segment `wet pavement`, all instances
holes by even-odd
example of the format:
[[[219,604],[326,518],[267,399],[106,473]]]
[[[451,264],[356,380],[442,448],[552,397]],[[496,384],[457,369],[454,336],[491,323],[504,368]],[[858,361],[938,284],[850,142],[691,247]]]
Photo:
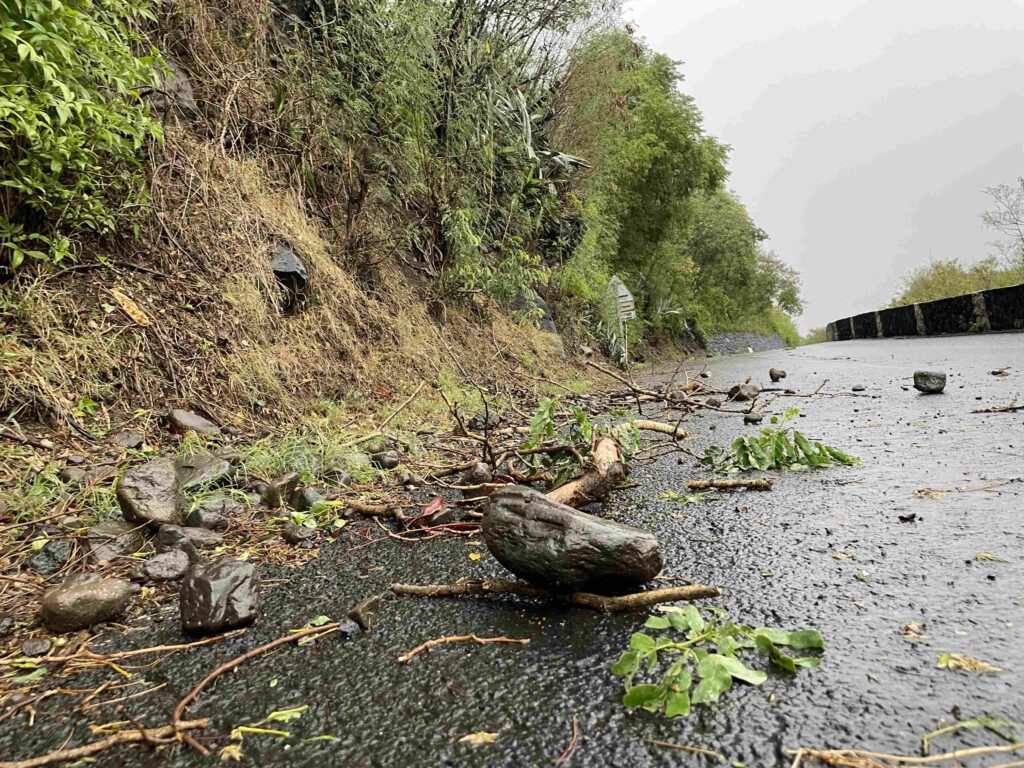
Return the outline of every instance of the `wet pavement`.
[[[1024,476],[1024,412],[973,416],[971,409],[1003,404],[1024,387],[1024,334],[847,342],[710,360],[711,382],[724,388],[750,375],[767,387],[769,366],[789,371],[784,385],[800,391],[844,392],[845,396],[777,399],[769,410],[802,409],[797,427],[809,436],[863,457],[862,466],[779,475],[773,492],[725,494],[687,507],[658,499],[661,491],[685,491],[685,481],[706,476],[693,462],[672,456],[634,471],[635,487],[619,493],[604,514],[658,533],[669,574],[724,587],[727,595],[713,601],[738,622],[787,628],[817,627],[827,643],[820,667],[791,675],[773,673],[762,687],[735,686],[717,706],[698,706],[689,718],[669,720],[621,706],[621,683],[607,671],[645,615],[604,616],[585,610],[477,598],[384,600],[377,631],[346,640],[336,636],[254,660],[213,684],[189,714],[214,718],[200,740],[214,750],[230,743],[230,729],[261,720],[274,710],[309,705],[300,719],[266,726],[290,731],[291,737],[248,734],[241,744],[244,765],[293,766],[549,766],[564,752],[577,716],[580,736],[565,766],[720,765],[719,759],[656,747],[645,738],[707,748],[748,766],[789,766],[788,749],[854,747],[916,755],[922,734],[946,723],[992,711],[1024,722],[1024,483],[1009,483],[986,490],[957,490]],[[477,541],[458,537],[418,545],[385,540],[353,551],[339,540],[301,572],[267,569],[263,620],[243,637],[183,653],[139,674],[163,689],[127,706],[129,715],[151,726],[164,725],[175,703],[212,668],[319,615],[341,618],[352,604],[397,582],[428,583],[501,574],[500,568]],[[26,758],[59,746],[74,728],[72,745],[91,739],[83,719],[44,702],[31,729],[22,716],[0,723],[0,759]],[[218,760],[186,751],[131,749],[98,755],[96,765],[212,765]],[[532,639],[528,646],[449,645],[399,666],[396,656],[433,637],[470,633]],[[746,431],[741,416],[708,413],[689,420],[696,452]],[[998,676],[939,670],[935,661],[944,651],[965,653],[1001,668]],[[160,625],[128,635],[134,647],[182,641],[175,608]],[[946,394],[926,397],[910,389],[913,371],[921,367],[949,372]],[[936,741],[937,750],[997,741],[991,733],[973,731]],[[498,732],[495,744],[475,747],[458,740],[475,731]],[[928,639],[910,641],[900,631],[910,621],[920,622]],[[112,707],[90,713],[93,719],[127,719]],[[948,489],[942,499],[914,496],[919,488]],[[1009,366],[1009,377],[994,377],[989,371]],[[1008,562],[976,559],[987,552]]]

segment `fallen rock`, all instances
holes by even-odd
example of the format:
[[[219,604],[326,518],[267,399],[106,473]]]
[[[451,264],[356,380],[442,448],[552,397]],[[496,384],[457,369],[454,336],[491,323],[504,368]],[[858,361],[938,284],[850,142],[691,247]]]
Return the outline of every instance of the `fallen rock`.
[[[720,408],[723,404],[719,398],[713,397],[705,399],[704,404],[712,408]]]
[[[347,618],[340,621],[338,628],[335,633],[343,638],[349,639],[359,634],[363,631],[359,624],[351,619]]]
[[[188,570],[182,582],[180,596],[180,611],[183,628],[189,631],[214,633],[237,627],[249,625],[257,618],[259,610],[259,578],[252,564],[231,558],[222,558],[208,565],[193,564]]]
[[[485,463],[479,462],[468,469],[460,476],[458,484],[462,486],[479,486],[473,489],[463,488],[462,495],[467,498],[481,498],[486,496],[490,492],[488,486],[493,480],[493,474],[490,467]]]
[[[760,424],[763,420],[763,413],[746,413],[743,420],[745,424],[754,425]]]
[[[189,556],[183,551],[176,549],[155,555],[147,560],[140,570],[141,577],[151,581],[169,581],[182,578],[190,564]]]
[[[60,471],[59,476],[62,481],[74,485],[81,485],[85,483],[87,478],[87,473],[85,469],[79,466],[66,466]]]
[[[198,115],[198,109],[192,86],[188,77],[182,69],[173,61],[167,59],[168,71],[161,73],[159,87],[153,90],[150,96],[151,105],[156,113],[165,115],[173,113],[187,120],[192,120]]]
[[[125,430],[113,436],[112,442],[126,449],[138,449],[142,447],[144,443],[144,437],[141,432],[134,430]]]
[[[943,392],[946,384],[946,374],[941,372],[923,371],[916,371],[914,374],[914,388],[923,393],[928,394],[937,394]]]
[[[198,434],[217,435],[221,432],[220,427],[205,418],[187,410],[179,409],[172,409],[168,415],[168,419],[173,431],[180,433],[193,431]]]
[[[5,637],[12,631],[14,622],[13,618],[10,616],[3,616],[0,620],[0,637]]]
[[[186,527],[207,529],[208,530],[221,532],[227,530],[230,523],[229,519],[223,515],[215,511],[201,507],[196,507],[187,514],[184,521]]]
[[[236,469],[229,461],[221,457],[208,454],[198,454],[193,456],[178,459],[175,466],[179,484],[183,490],[189,490],[203,486],[211,487],[228,482],[234,477]]]
[[[283,526],[281,533],[281,538],[287,543],[293,546],[302,546],[307,547],[312,546],[317,537],[316,531],[304,525],[299,525],[290,523]]]
[[[22,654],[29,657],[40,657],[46,655],[52,647],[52,641],[47,638],[30,638],[21,644],[20,649]]]
[[[271,509],[278,509],[284,506],[293,493],[300,479],[299,473],[291,472],[265,485],[260,492],[261,504]]]
[[[44,546],[29,559],[28,566],[33,572],[45,576],[49,576],[61,570],[70,560],[74,551],[74,543],[69,539],[50,539]]]
[[[154,547],[157,554],[167,553],[173,551],[183,551],[192,563],[200,561],[196,545],[191,540],[182,527],[173,525],[163,525],[159,529],[154,540]]]
[[[140,550],[144,543],[144,539],[138,525],[119,520],[110,519],[101,522],[89,528],[87,535],[87,542],[89,549],[89,557],[91,561],[96,562],[113,560],[117,557],[129,555]]]
[[[75,574],[61,584],[47,591],[41,600],[41,618],[49,630],[60,633],[76,631],[103,622],[112,620],[121,616],[127,607],[132,593],[132,584],[121,579],[103,578],[95,574]]]
[[[304,295],[308,280],[308,272],[304,263],[289,245],[282,243],[277,243],[271,251],[270,263],[273,274],[286,293],[285,303],[282,310],[287,312],[295,307],[301,300]]]
[[[490,496],[482,522],[484,538],[492,554],[510,571],[532,583],[563,590],[624,591],[652,580],[663,569],[657,538],[644,531],[590,515],[556,502],[535,490],[521,486],[509,485],[496,489]]]
[[[862,392],[866,390],[866,387],[862,385],[855,385],[851,388],[853,392]]]
[[[775,368],[771,368],[769,371],[769,376],[772,382],[778,382],[783,379],[787,378],[787,373],[783,370]]]
[[[343,468],[336,466],[330,466],[323,474],[323,478],[330,483],[347,487],[352,487],[353,480],[349,473]]]
[[[169,458],[162,457],[130,470],[123,475],[117,487],[116,495],[125,520],[130,523],[143,523],[157,526],[163,524],[177,524],[182,522],[185,505],[185,497],[179,485],[174,464]]]
[[[307,511],[317,503],[322,501],[326,501],[326,496],[323,489],[312,487],[306,487],[301,490],[297,489],[292,492],[289,501],[289,505],[294,509],[301,512]]]
[[[474,415],[467,423],[467,427],[474,432],[482,433],[489,430],[495,429],[500,424],[500,419],[496,413],[488,411],[488,412]]]
[[[72,466],[78,466],[84,464],[86,461],[86,457],[79,455],[68,455],[65,460],[66,464]]]
[[[735,401],[753,401],[760,393],[760,389],[757,385],[744,383],[733,386],[728,392],[729,398]]]
[[[367,632],[371,632],[378,618],[381,603],[380,596],[373,596],[358,603],[348,612],[347,617],[356,622],[361,629]]]
[[[385,470],[392,470],[398,467],[401,462],[401,456],[394,450],[377,453],[371,456],[371,461],[374,467]]]

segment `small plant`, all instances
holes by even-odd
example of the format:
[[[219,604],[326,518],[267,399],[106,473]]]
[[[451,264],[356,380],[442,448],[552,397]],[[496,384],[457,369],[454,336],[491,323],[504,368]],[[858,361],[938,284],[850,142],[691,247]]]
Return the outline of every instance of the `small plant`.
[[[709,608],[702,614],[695,606],[662,608],[666,615],[650,617],[644,625],[649,629],[670,631],[657,637],[640,632],[632,634],[628,649],[611,668],[611,673],[624,679],[625,691],[622,702],[629,708],[639,707],[651,712],[663,712],[667,717],[687,716],[693,705],[715,702],[737,680],[753,685],[760,685],[768,678],[765,671],[747,666],[743,657],[760,655],[773,665],[792,674],[802,667],[816,667],[819,663],[818,656],[790,657],[779,648],[786,646],[797,650],[820,650],[825,646],[819,633],[812,629],[789,631],[766,627],[756,628],[730,623],[720,609]],[[635,675],[642,673],[658,682],[634,683]]]
[[[772,416],[770,420],[772,426],[762,429],[757,436],[742,436],[736,439],[729,450],[716,446],[707,448],[701,462],[719,472],[732,473],[744,471],[781,469],[800,470],[818,467],[827,467],[833,464],[852,465],[860,463],[860,459],[817,441],[812,441],[788,424],[800,414],[799,409],[790,408],[781,416]]]

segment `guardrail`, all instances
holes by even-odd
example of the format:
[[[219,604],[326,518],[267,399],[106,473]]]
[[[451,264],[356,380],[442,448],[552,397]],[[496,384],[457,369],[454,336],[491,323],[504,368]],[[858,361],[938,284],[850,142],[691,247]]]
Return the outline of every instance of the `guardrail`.
[[[889,308],[838,320],[826,326],[828,341],[842,341],[856,339],[1016,330],[1024,330],[1024,284],[915,304]]]

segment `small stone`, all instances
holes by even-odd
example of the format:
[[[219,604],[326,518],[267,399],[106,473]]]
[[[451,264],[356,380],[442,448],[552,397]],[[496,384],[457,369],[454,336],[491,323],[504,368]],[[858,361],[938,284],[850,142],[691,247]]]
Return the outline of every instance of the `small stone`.
[[[229,526],[229,521],[227,517],[215,511],[201,507],[197,507],[189,511],[184,520],[186,527],[201,528],[213,531],[225,531]]]
[[[307,487],[293,491],[290,497],[290,506],[297,511],[303,512],[309,510],[318,502],[326,501],[326,497],[323,489],[312,487]]]
[[[129,555],[139,550],[143,546],[144,540],[138,526],[134,524],[119,520],[112,519],[103,521],[89,528],[87,535],[87,541],[89,549],[89,557],[92,562],[110,561],[118,557]]]
[[[754,384],[737,384],[731,388],[728,393],[730,399],[737,401],[753,401],[760,393],[760,388]]]
[[[753,425],[760,424],[763,420],[763,413],[748,413],[744,415],[744,423],[749,425]]]
[[[87,476],[86,470],[80,467],[74,466],[69,466],[62,469],[59,476],[62,481],[70,484],[79,485],[83,484],[86,480]]]
[[[9,616],[0,617],[0,637],[4,637],[11,633],[13,629],[14,619]]]
[[[199,549],[215,548],[223,543],[223,536],[220,534],[202,527],[182,527],[181,530],[191,543]]]
[[[380,453],[375,454],[371,457],[372,463],[375,467],[385,470],[392,470],[398,467],[401,462],[401,456],[395,451],[385,451]]]
[[[371,631],[376,623],[379,613],[381,601],[379,596],[373,596],[358,603],[348,612],[347,617],[357,623],[361,629],[367,632]]]
[[[706,406],[713,408],[718,408],[722,407],[723,403],[719,398],[712,397],[708,398],[704,401]]]
[[[329,467],[323,474],[324,480],[330,483],[341,486],[352,487],[353,480],[347,471],[340,467]]]
[[[147,560],[140,570],[140,575],[147,580],[160,582],[175,580],[182,577],[190,565],[189,555],[180,550],[172,550],[155,555]]]
[[[363,630],[354,620],[347,618],[340,621],[336,633],[346,640],[359,635]]]
[[[296,472],[290,472],[272,482],[267,483],[261,494],[261,504],[271,509],[278,509],[283,507],[291,496],[300,480],[300,475]]]
[[[496,428],[499,424],[500,420],[497,414],[490,412],[485,414],[483,413],[473,416],[469,421],[467,425],[470,430],[480,433]]]
[[[144,444],[144,437],[141,432],[134,430],[126,430],[113,435],[112,442],[124,448],[133,450],[141,448]]]
[[[130,583],[121,579],[103,578],[95,574],[75,574],[45,593],[41,602],[41,616],[44,623],[51,631],[62,633],[75,631],[117,618],[123,614],[129,602],[132,593]]]
[[[866,387],[862,385],[855,385],[851,388],[853,392],[862,392],[866,390]]]
[[[771,381],[776,383],[783,379],[787,378],[787,374],[783,369],[772,368],[769,370],[769,374]]]
[[[198,454],[185,458],[179,458],[175,465],[179,485],[184,490],[191,490],[202,486],[211,487],[230,481],[235,475],[236,470],[226,459],[208,454]]]
[[[943,392],[946,384],[946,374],[941,372],[923,371],[916,371],[914,374],[914,388],[923,393],[928,394],[937,394]]]
[[[68,539],[52,539],[29,559],[28,566],[33,572],[45,576],[49,576],[60,571],[68,562],[71,558],[74,550],[74,543]]]
[[[462,486],[477,486],[473,488],[463,488],[462,495],[466,498],[473,498],[477,499],[486,497],[493,489],[487,485],[493,482],[493,474],[490,467],[485,463],[479,462],[463,472],[459,479],[458,484]]]
[[[73,466],[83,465],[86,461],[86,457],[79,455],[72,455],[65,458],[66,464]]]
[[[216,435],[221,432],[219,427],[205,418],[187,410],[177,409],[172,409],[168,416],[168,420],[174,432],[183,433],[194,430],[197,434]]]
[[[30,657],[40,657],[46,655],[52,647],[52,641],[47,638],[31,638],[22,643],[20,648],[22,655]]]
[[[80,517],[72,515],[62,517],[58,521],[58,526],[65,529],[76,530],[84,527],[84,523]]]
[[[288,523],[282,529],[281,536],[284,541],[293,546],[312,546],[317,536],[316,531],[304,525],[299,525]]]
[[[208,565],[195,564],[187,571],[182,583],[180,597],[180,612],[183,627],[189,631],[216,633],[236,627],[249,625],[257,618],[259,611],[259,578],[254,566],[250,563],[230,558],[223,558]]]
[[[185,498],[178,483],[175,465],[169,458],[161,457],[141,466],[133,468],[123,475],[118,485],[116,495],[125,520],[131,523],[144,523],[156,526],[163,524],[177,524],[182,521],[185,504]]]
[[[200,558],[196,547],[182,527],[171,525],[162,525],[159,530],[154,540],[155,551],[159,554],[179,550],[185,553],[191,562],[198,562]]]
[[[308,280],[308,272],[305,264],[290,246],[284,243],[277,243],[272,249],[270,261],[271,269],[275,278],[285,291],[286,297],[282,311],[288,312],[300,302],[304,295]]]

